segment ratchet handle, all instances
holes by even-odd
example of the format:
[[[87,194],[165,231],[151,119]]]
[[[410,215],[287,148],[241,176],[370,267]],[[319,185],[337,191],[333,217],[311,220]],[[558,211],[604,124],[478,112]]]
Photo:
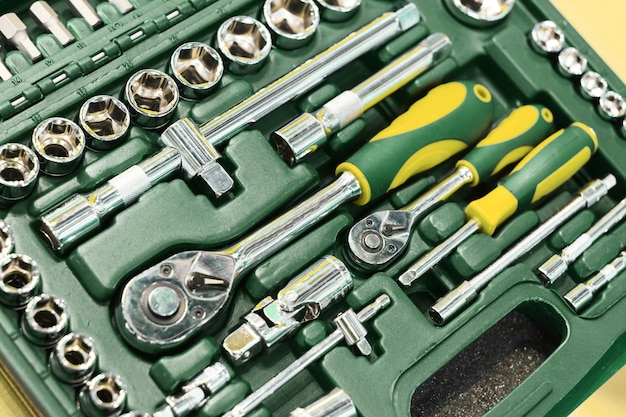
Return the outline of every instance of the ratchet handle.
[[[372,200],[401,185],[413,176],[437,165],[466,148],[479,139],[488,127],[493,117],[493,103],[491,94],[487,88],[475,82],[452,82],[435,87],[423,98],[411,106],[408,111],[397,118],[386,128],[380,132],[350,158],[337,167],[336,173],[351,172],[361,185],[361,194],[355,204],[364,205]]]
[[[470,203],[465,210],[468,217],[478,221],[483,232],[493,234],[498,226],[515,213],[519,206],[534,203],[560,186],[570,178],[587,162],[598,147],[597,137],[592,128],[577,122],[555,133],[537,146],[516,166],[508,177],[497,187],[484,197]]]
[[[482,181],[496,174],[511,164],[517,162],[530,152],[538,143],[554,131],[553,124],[553,116],[550,110],[540,105],[525,105],[514,110],[495,128],[470,151],[465,157],[457,162],[456,167],[467,167],[472,173],[473,180],[470,186],[476,186]]]

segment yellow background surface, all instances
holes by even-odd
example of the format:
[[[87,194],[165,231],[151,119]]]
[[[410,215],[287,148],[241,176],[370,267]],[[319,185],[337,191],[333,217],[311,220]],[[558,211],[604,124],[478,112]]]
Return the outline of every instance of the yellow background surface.
[[[578,31],[622,80],[626,80],[626,41],[621,29],[626,23],[626,0],[551,0],[567,19]],[[626,413],[626,368],[617,374],[573,413],[570,417],[624,417]],[[31,417],[35,416],[31,410],[21,405],[20,396],[16,391],[14,386],[8,382],[4,374],[0,371],[0,412],[3,417]]]

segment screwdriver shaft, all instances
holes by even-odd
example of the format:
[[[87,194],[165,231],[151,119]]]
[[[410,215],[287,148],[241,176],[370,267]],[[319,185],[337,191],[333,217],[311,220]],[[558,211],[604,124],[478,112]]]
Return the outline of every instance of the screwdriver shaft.
[[[67,0],[74,13],[86,20],[91,27],[95,29],[102,25],[102,21],[97,14],[93,7],[85,0]]]

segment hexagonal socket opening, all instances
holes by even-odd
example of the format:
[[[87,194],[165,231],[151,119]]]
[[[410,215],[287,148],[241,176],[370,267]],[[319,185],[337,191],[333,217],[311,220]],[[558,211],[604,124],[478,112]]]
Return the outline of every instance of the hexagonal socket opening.
[[[174,75],[183,85],[199,89],[207,89],[218,83],[223,74],[223,64],[220,56],[214,49],[207,45],[202,43],[192,42],[180,46],[174,53],[171,60],[171,67]]]
[[[122,136],[127,132],[130,126],[130,115],[126,106],[119,100],[111,96],[99,95],[91,98],[84,103],[80,110],[79,117],[82,126],[89,135],[100,140],[113,140]]]
[[[67,319],[66,307],[63,301],[53,296],[41,296],[33,303],[35,304],[29,306],[27,313],[35,327],[42,329],[53,329],[64,323]]]
[[[52,118],[44,121],[38,125],[33,135],[33,147],[44,159],[59,162],[68,161],[72,161],[82,156],[85,145],[85,139],[83,134],[79,127],[76,123],[64,118]]]
[[[544,53],[555,53],[561,51],[565,42],[565,36],[561,29],[552,21],[543,21],[536,24],[531,31],[531,37],[533,41],[533,45],[537,51]]]
[[[587,59],[576,49],[571,47],[563,50],[559,53],[558,57],[558,61],[561,71],[564,75],[575,76],[582,75],[586,69],[587,65]]]
[[[316,5],[310,0],[271,0],[266,3],[266,7],[264,8],[265,18],[271,28],[279,34],[294,37],[304,37],[309,35],[316,30],[319,24],[319,11]]]
[[[20,144],[6,144],[0,148],[0,181],[5,184],[9,185],[13,185],[17,183],[31,183],[37,176],[39,168],[39,164],[35,154],[31,150]]]
[[[599,74],[595,72],[589,71],[582,76],[580,80],[580,85],[583,92],[586,97],[596,99],[601,97],[607,91],[608,85],[607,81]]]
[[[56,353],[59,357],[59,362],[63,364],[63,366],[69,369],[78,369],[80,370],[90,368],[94,363],[96,359],[96,353],[94,344],[92,339],[89,337],[77,334],[70,334],[60,341],[56,351]]]
[[[619,94],[613,91],[609,91],[603,95],[600,99],[599,103],[599,107],[605,118],[610,119],[618,119],[626,115],[626,102],[623,97]]]
[[[38,273],[37,266],[33,263],[31,259],[22,255],[13,255],[4,261],[1,266],[2,280],[3,283],[6,288],[13,291],[18,291],[26,287],[32,283]]]
[[[360,6],[362,0],[318,0],[321,6],[327,8],[344,12],[348,12],[353,10]]]
[[[106,375],[100,374],[88,387],[92,400],[96,406],[101,409],[109,409],[118,408],[121,402],[123,402],[126,394],[125,389],[119,378],[113,375]]]
[[[152,70],[143,70],[135,74],[129,81],[127,87],[127,96],[129,100],[129,104],[138,112],[156,116],[168,114],[177,106],[179,98],[178,94],[178,90],[172,78],[160,71]]]
[[[233,60],[244,61],[261,61],[268,55],[271,45],[271,39],[267,30],[262,24],[255,19],[245,16],[235,16],[224,23],[218,32],[218,43],[223,53]]]

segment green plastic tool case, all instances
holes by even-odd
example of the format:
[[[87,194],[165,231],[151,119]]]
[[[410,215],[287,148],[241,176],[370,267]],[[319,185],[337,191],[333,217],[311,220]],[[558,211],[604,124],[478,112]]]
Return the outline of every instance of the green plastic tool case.
[[[600,117],[593,103],[583,98],[574,83],[557,72],[554,61],[533,51],[528,36],[534,24],[548,18],[564,29],[568,45],[578,48],[615,91],[625,93],[623,84],[547,0],[520,0],[506,20],[488,28],[476,28],[456,20],[442,0],[416,1],[421,15],[420,24],[327,78],[322,84],[236,135],[222,149],[224,163],[236,179],[233,194],[216,203],[178,177],[156,186],[105,225],[102,230],[64,255],[55,255],[39,232],[37,218],[74,193],[86,192],[158,150],[158,133],[134,125],[126,142],[109,152],[88,151],[81,166],[67,177],[40,176],[36,190],[26,199],[0,212],[15,233],[16,251],[32,257],[40,266],[44,291],[64,298],[70,310],[70,329],[93,336],[99,349],[99,370],[119,373],[128,386],[127,410],[156,411],[165,398],[206,366],[219,359],[230,367],[234,379],[194,415],[218,417],[328,334],[333,316],[349,307],[357,310],[384,292],[390,296],[393,304],[366,325],[376,358],[360,357],[341,344],[253,411],[252,416],[283,416],[339,386],[349,394],[362,417],[471,415],[506,416],[565,416],[624,364],[626,348],[626,278],[618,278],[596,297],[591,307],[576,315],[561,296],[615,258],[626,244],[626,225],[617,226],[587,250],[555,288],[545,288],[533,272],[546,258],[573,241],[624,195],[626,142],[616,126]],[[335,166],[439,82],[472,79],[488,86],[494,97],[497,121],[520,104],[541,103],[553,111],[558,129],[578,120],[595,129],[601,147],[582,171],[551,195],[510,220],[494,237],[475,235],[407,292],[395,280],[411,263],[463,223],[463,205],[491,189],[497,179],[477,188],[465,189],[425,217],[414,230],[408,250],[394,264],[377,273],[359,268],[347,257],[346,234],[353,223],[375,210],[405,205],[453,168],[454,160],[423,174],[382,200],[364,207],[347,205],[250,272],[236,292],[219,329],[203,333],[171,355],[146,355],[122,341],[111,315],[124,282],[142,270],[181,250],[221,248],[270,220],[329,182]],[[140,68],[167,69],[171,53],[181,43],[192,40],[214,44],[215,30],[226,18],[239,14],[259,17],[262,2],[245,0],[133,0],[134,10],[123,16],[111,3],[99,2],[96,8],[105,25],[94,31],[61,1],[50,2],[78,40],[64,49],[28,16],[29,2],[2,2],[2,12],[15,12],[23,18],[44,59],[34,65],[21,53],[7,46],[2,55],[15,76],[0,84],[0,142],[29,143],[33,129],[42,120],[56,115],[74,119],[85,99],[100,93],[119,97],[128,78]],[[433,31],[446,33],[453,41],[453,55],[388,98],[330,140],[328,145],[300,164],[290,168],[275,151],[268,135],[301,112],[314,110],[341,91],[350,89]],[[278,291],[291,278],[325,254],[333,254],[349,264],[356,288],[342,301],[293,336],[242,366],[230,365],[221,354],[221,342],[259,300]],[[588,181],[611,173],[617,177],[617,187],[597,205],[580,213],[485,288],[473,304],[445,326],[437,327],[428,320],[426,310],[440,297],[490,263],[511,244],[551,215]],[[357,14],[343,23],[322,22],[312,42],[297,50],[272,49],[268,60],[258,72],[243,76],[226,73],[219,89],[202,100],[181,100],[176,116],[204,123],[398,4],[384,0],[364,0]],[[0,360],[44,416],[79,416],[76,389],[57,380],[48,367],[48,351],[29,342],[20,331],[20,312],[0,307]]]

